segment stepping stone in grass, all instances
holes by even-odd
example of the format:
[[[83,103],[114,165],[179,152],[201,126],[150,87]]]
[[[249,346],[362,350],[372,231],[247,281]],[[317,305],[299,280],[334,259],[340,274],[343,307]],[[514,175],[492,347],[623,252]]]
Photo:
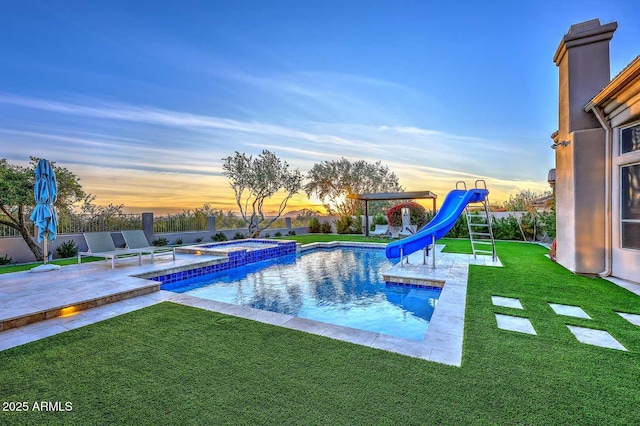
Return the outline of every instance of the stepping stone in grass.
[[[505,297],[497,296],[491,296],[492,301],[493,305],[498,306],[512,308],[520,309],[524,309],[519,300],[519,299]]]
[[[576,339],[582,343],[608,348],[626,351],[628,350],[606,331],[567,325],[567,326]]]
[[[620,316],[625,319],[632,324],[638,326],[640,326],[640,315],[636,314],[625,313],[619,312],[615,312]]]
[[[570,316],[580,318],[591,319],[591,317],[579,307],[575,306],[550,303],[549,302],[549,306],[553,309],[556,314],[561,315]]]
[[[510,316],[509,315],[495,314],[498,328],[511,331],[515,331],[528,334],[537,335],[529,319],[525,318]]]

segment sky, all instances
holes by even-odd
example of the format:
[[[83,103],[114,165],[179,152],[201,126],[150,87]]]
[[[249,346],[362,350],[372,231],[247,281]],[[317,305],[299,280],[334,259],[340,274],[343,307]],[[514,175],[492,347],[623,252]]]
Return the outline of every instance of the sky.
[[[378,161],[392,169],[406,190],[433,190],[441,201],[458,181],[486,180],[492,203],[501,203],[520,190],[548,191],[547,171],[555,166],[550,136],[557,128],[558,72],[552,58],[569,25],[598,17],[603,23],[617,21],[618,27],[610,46],[612,78],[640,53],[640,9],[635,1],[542,0],[534,1],[314,1],[183,0],[179,1],[37,1],[3,2],[0,24],[0,157],[27,166],[30,156],[46,158],[74,172],[98,205],[124,204],[126,211],[162,214],[209,205],[226,210],[237,210],[228,179],[222,175],[222,160],[238,151],[255,156],[266,148],[305,174],[315,163],[340,159]],[[321,208],[318,200],[302,192],[290,200],[288,209]],[[265,208],[274,208],[279,198]]]

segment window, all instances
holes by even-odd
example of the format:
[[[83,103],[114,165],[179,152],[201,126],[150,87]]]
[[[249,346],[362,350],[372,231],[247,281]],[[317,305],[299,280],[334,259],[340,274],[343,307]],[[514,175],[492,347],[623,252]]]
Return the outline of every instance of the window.
[[[621,167],[621,244],[623,248],[637,249],[640,250],[640,163]]]
[[[621,154],[623,154],[635,151],[640,151],[640,124],[623,129],[621,131]]]

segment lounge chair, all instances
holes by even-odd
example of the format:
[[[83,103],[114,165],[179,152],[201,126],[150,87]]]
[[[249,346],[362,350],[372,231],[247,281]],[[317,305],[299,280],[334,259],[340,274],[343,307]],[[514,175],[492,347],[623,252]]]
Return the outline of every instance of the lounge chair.
[[[123,249],[117,249],[109,232],[94,232],[90,233],[82,233],[87,243],[88,248],[88,252],[78,252],[78,263],[81,263],[81,256],[90,256],[101,257],[105,259],[111,259],[112,269],[115,269],[115,259],[121,257],[129,257],[133,255],[138,255],[138,264],[141,265],[141,257],[142,253],[138,251],[134,251]]]
[[[389,234],[389,226],[387,225],[377,225],[376,223],[374,230],[369,233],[370,236],[381,236]]]
[[[162,247],[150,246],[146,237],[142,230],[132,230],[128,231],[122,231],[123,236],[128,250],[140,252],[142,254],[151,254],[151,261],[154,262],[154,254],[173,254],[173,260],[175,260],[175,252],[172,248]]]

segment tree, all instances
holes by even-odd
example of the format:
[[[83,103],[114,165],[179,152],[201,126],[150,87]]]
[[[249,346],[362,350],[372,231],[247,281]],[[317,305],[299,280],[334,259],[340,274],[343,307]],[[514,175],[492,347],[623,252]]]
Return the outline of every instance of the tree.
[[[34,192],[35,179],[34,170],[40,158],[31,157],[31,167],[24,167],[12,164],[5,159],[0,159],[0,212],[0,224],[4,225],[17,230],[38,261],[42,261],[44,258],[41,247],[32,240],[33,228],[28,218],[32,209],[35,205]],[[55,206],[59,211],[69,212],[73,203],[86,197],[79,182],[79,178],[66,168],[56,166],[52,161],[52,166],[56,175],[58,194]]]
[[[363,160],[352,162],[343,158],[339,160],[316,163],[308,173],[308,182],[304,187],[308,196],[315,194],[323,203],[323,205],[329,214],[354,215],[363,213],[364,202],[357,200],[347,199],[345,195],[350,194],[385,192],[393,192],[404,191],[398,181],[398,177],[379,161],[375,163],[369,163]],[[391,204],[386,202],[370,203],[370,213],[384,213]]]
[[[525,241],[527,239],[526,234],[532,234],[532,242],[536,239],[539,228],[550,231],[549,233],[555,235],[555,198],[551,191],[547,191],[539,193],[526,189],[520,191],[515,195],[510,196],[509,200],[504,203],[504,207],[506,211],[522,211],[526,212],[522,217],[519,223],[520,227],[520,231]],[[551,207],[551,213],[545,213],[541,214],[535,206],[543,201],[546,207]]]
[[[390,226],[401,227],[402,225],[402,208],[409,208],[410,220],[411,224],[416,225],[417,229],[419,229],[427,223],[426,209],[422,206],[415,202],[404,202],[406,203],[401,203],[394,206],[387,211],[387,220]]]
[[[527,189],[519,191],[516,195],[510,195],[509,200],[504,203],[504,209],[507,211],[524,211],[531,212],[535,210],[535,205],[536,201],[544,199],[548,197],[552,194],[551,191],[547,191],[540,193]]]
[[[252,238],[258,237],[262,230],[266,229],[281,216],[290,198],[302,189],[302,176],[299,170],[289,170],[289,165],[281,160],[273,153],[264,149],[261,154],[255,158],[236,151],[235,156],[223,158],[223,175],[230,179],[230,186],[234,190],[236,201],[243,219],[248,225],[249,229],[248,236]],[[285,194],[278,207],[277,215],[270,219],[266,219],[263,210],[264,202],[280,191]]]
[[[305,208],[304,208],[298,212],[295,219],[299,221],[307,221],[311,219],[312,218],[316,217],[321,213],[318,211]]]

